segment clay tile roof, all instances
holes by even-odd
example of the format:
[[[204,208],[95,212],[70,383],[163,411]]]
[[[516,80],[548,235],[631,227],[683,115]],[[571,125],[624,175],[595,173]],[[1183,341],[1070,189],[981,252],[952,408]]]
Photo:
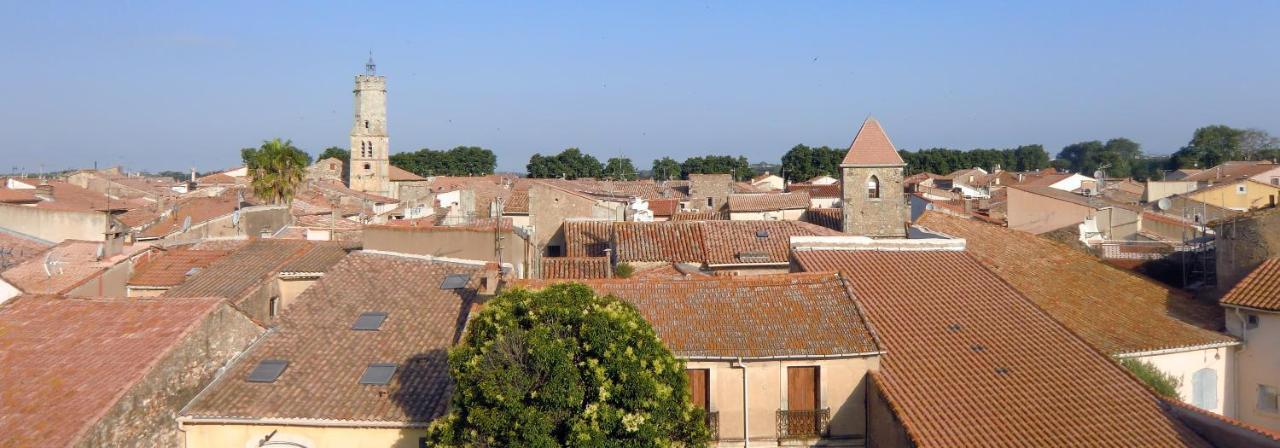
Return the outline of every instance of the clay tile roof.
[[[787,186],[788,192],[807,192],[810,197],[815,198],[841,198],[841,183],[834,183],[832,184],[819,185],[813,184],[792,184]]]
[[[36,207],[56,210],[79,211],[125,210],[136,207],[136,204],[130,203],[120,199],[112,199],[105,195],[62,181],[47,181],[48,188],[52,189],[51,199],[42,201],[35,204]]]
[[[612,267],[607,257],[543,257],[542,262],[542,277],[548,279],[587,279],[608,278],[612,276]]]
[[[306,253],[315,243],[299,240],[264,239],[251,241],[243,247],[212,263],[185,282],[165,292],[162,297],[223,297],[236,301],[240,300],[281,270],[284,265]]]
[[[25,261],[0,273],[0,277],[23,292],[34,294],[63,294],[96,277],[109,268],[134,256],[141,252],[150,248],[150,244],[136,244],[124,246],[121,253],[113,256],[98,259],[97,255],[101,242],[74,240],[65,240],[42,253],[34,254]],[[50,262],[52,269],[46,270],[46,260]]]
[[[235,193],[229,192],[220,196],[192,198],[177,205],[177,210],[140,232],[139,237],[154,238],[160,238],[176,232],[181,232],[183,224],[188,217],[192,226],[203,223],[216,218],[232,214],[239,204]]]
[[[27,235],[0,228],[0,271],[22,263],[53,246],[51,242]]]
[[[874,117],[869,117],[865,121],[852,142],[846,155],[841,164],[846,165],[904,165],[905,163],[890,140],[878,121]]]
[[[668,198],[664,199],[652,199],[648,200],[649,208],[655,216],[670,217],[678,211],[679,207],[679,200],[674,198]]]
[[[808,208],[810,204],[808,192],[790,192],[785,193],[739,194],[729,194],[727,201],[729,212],[758,212]]]
[[[393,165],[389,165],[388,172],[389,180],[394,181],[426,181],[427,179],[408,171]]]
[[[583,282],[600,294],[613,295],[634,305],[652,326],[664,344],[678,356],[688,358],[711,358],[834,355],[866,356],[880,351],[876,341],[842,282],[835,274],[797,274],[702,278],[696,281],[654,279],[632,280],[588,280]],[[515,284],[536,289],[555,282],[549,281],[523,281]]]
[[[790,236],[838,236],[844,234],[833,230],[807,223],[795,221],[706,221],[700,223],[705,256],[702,260],[709,265],[768,263],[788,263],[790,250]]]
[[[841,231],[843,217],[841,208],[812,208],[805,211],[801,217],[801,221],[819,226],[836,231]]]
[[[601,257],[605,255],[605,251],[609,246],[612,222],[606,221],[564,221],[562,226],[566,245],[565,255],[569,257]]]
[[[1182,179],[1183,181],[1214,182],[1224,180],[1229,180],[1253,177],[1276,169],[1280,169],[1280,165],[1275,164],[1269,161],[1229,161],[1217,166],[1197,172]]]
[[[705,210],[699,211],[690,210],[686,211],[677,211],[671,215],[671,221],[696,221],[717,220],[721,220],[725,219],[721,212],[714,210]]]
[[[513,191],[503,204],[503,214],[529,214],[529,198],[527,190],[520,190],[518,191]]]
[[[1137,212],[1141,212],[1141,207],[1134,204],[1129,204],[1110,199],[1104,196],[1089,196],[1045,186],[1016,185],[1008,187],[1049,198],[1054,199],[1096,209],[1100,209],[1110,207],[1121,208]]]
[[[1272,258],[1263,262],[1235,286],[1222,298],[1221,303],[1226,305],[1237,306],[1273,311],[1280,311],[1280,258]]]
[[[347,252],[342,244],[334,242],[321,242],[315,244],[305,253],[282,266],[279,272],[286,273],[324,273],[346,256]]]
[[[448,406],[452,387],[448,372],[447,351],[459,336],[473,300],[482,267],[430,261],[421,258],[362,252],[356,252],[340,261],[330,272],[305,291],[281,318],[276,331],[268,335],[189,405],[184,416],[198,420],[202,417],[345,420],[422,424],[442,415]],[[249,373],[264,359],[287,359],[288,365],[275,382],[266,383],[246,382]],[[371,363],[392,363],[398,365],[388,386],[358,384],[358,379]],[[385,312],[387,317],[377,331],[352,331],[352,325],[362,313]],[[448,274],[470,274],[472,287],[461,289],[439,289]]]
[[[0,202],[4,203],[23,204],[27,204],[40,202],[40,200],[35,194],[35,189],[16,189],[0,188]]]
[[[0,403],[0,422],[5,446],[72,446],[136,383],[189,332],[220,304],[219,299],[195,299],[176,301],[145,299],[74,299],[44,296],[20,296],[0,308],[0,376],[6,383]]]
[[[1193,432],[1162,410],[1158,397],[1125,370],[1053,320],[966,252],[946,251],[895,252],[822,250],[796,252],[796,261],[806,271],[840,271],[886,351],[872,380],[916,447],[1087,446],[1096,447],[1144,447],[1209,446]]]
[[[149,259],[141,260],[135,264],[132,275],[127,283],[132,286],[144,286],[169,287],[178,285],[186,280],[193,269],[202,269],[217,260],[227,255],[230,251],[218,250],[193,250],[180,248],[154,254]]]
[[[1223,326],[1223,311],[1219,306],[1202,302],[1131,272],[1107,265],[1091,255],[1043,238],[983,222],[927,211],[915,224],[928,230],[966,239],[969,253],[1039,306],[1052,317],[1102,352],[1113,355],[1219,344],[1235,343],[1234,338],[1218,332]]]
[[[699,222],[667,221],[669,222],[620,222],[614,223],[613,231],[615,236],[618,262],[702,262],[704,258],[703,234],[700,229]]]

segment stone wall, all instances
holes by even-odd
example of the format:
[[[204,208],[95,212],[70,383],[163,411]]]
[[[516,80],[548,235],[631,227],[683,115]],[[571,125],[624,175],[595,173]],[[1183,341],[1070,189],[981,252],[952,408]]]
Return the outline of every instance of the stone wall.
[[[1224,293],[1267,258],[1280,257],[1280,209],[1274,208],[1243,215],[1218,222],[1212,226],[1215,232],[1217,280],[1219,291]]]
[[[355,81],[354,99],[355,109],[353,125],[350,137],[350,165],[348,169],[349,180],[348,184],[351,189],[390,197],[389,166],[389,141],[386,119],[386,78],[381,76],[359,75]]]
[[[702,211],[709,210],[720,210],[724,206],[728,196],[732,191],[733,177],[728,174],[689,174],[689,192],[688,205],[689,209]]]
[[[904,238],[906,234],[905,224],[908,219],[905,194],[903,188],[903,171],[901,166],[876,166],[872,167],[842,166],[842,177],[843,227],[846,234],[885,238]],[[867,188],[868,179],[874,175],[879,183],[880,198],[869,198]]]
[[[186,334],[141,380],[134,384],[75,445],[81,447],[122,446],[183,446],[183,436],[178,430],[176,422],[177,413],[197,394],[213,380],[218,370],[249,346],[265,330],[225,303],[211,312],[192,332]]]

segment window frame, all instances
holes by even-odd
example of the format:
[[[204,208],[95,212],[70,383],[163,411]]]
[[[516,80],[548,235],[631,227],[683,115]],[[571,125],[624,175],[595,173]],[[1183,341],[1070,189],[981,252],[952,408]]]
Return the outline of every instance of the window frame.
[[[882,199],[882,193],[881,182],[875,174],[868,176],[865,186],[867,193],[866,199]]]
[[[1263,384],[1257,384],[1257,402],[1255,408],[1260,412],[1276,414],[1280,414],[1280,387]],[[1263,405],[1269,403],[1269,407]]]

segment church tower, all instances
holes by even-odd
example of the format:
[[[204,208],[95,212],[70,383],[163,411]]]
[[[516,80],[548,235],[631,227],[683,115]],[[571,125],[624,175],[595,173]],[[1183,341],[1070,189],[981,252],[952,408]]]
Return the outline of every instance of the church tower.
[[[842,200],[842,225],[844,233],[879,238],[906,238],[905,224],[907,220],[905,196],[903,185],[905,163],[877,120],[869,117],[858,132],[841,164]]]
[[[389,196],[390,185],[389,176],[389,142],[386,126],[386,77],[376,75],[376,67],[371,56],[366,65],[366,73],[355,77],[354,100],[354,121],[350,136],[350,165],[348,169],[348,186],[354,190],[385,196]]]

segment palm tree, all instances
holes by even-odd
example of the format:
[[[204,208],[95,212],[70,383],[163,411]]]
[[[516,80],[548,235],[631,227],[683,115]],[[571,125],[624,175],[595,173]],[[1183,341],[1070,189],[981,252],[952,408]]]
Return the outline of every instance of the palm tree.
[[[248,148],[242,150],[242,157],[248,169],[251,180],[251,185],[257,197],[272,204],[289,204],[304,180],[309,160],[308,155],[292,145],[291,140],[276,139],[265,141],[258,149]]]

